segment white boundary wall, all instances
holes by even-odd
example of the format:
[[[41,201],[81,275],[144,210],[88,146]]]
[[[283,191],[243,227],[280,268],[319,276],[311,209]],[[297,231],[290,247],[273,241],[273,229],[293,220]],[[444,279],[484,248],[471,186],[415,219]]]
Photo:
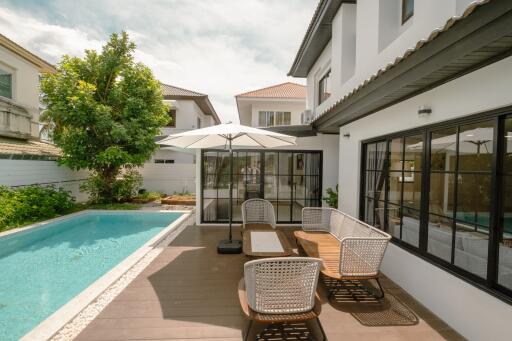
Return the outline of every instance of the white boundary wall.
[[[80,202],[87,201],[88,195],[79,191],[79,187],[83,180],[88,178],[88,173],[85,171],[74,172],[65,166],[59,166],[56,161],[16,160],[0,159],[0,185],[11,186],[22,186],[39,184],[42,185],[52,185],[63,188],[68,191]]]
[[[400,131],[414,128],[512,105],[512,56],[419,95],[404,101],[340,128],[339,167],[339,208],[350,215],[358,216],[361,155],[361,142],[368,139]],[[447,323],[469,340],[510,340],[510,333],[507,327],[512,319],[512,307],[508,304],[400,248],[392,243],[387,250],[382,267],[384,273]],[[432,107],[432,113],[426,117],[418,117],[417,110],[422,104]],[[349,138],[341,137],[346,133],[351,133]]]
[[[155,191],[168,194],[186,192],[195,193],[196,189],[196,165],[192,163],[159,164],[151,163],[147,163],[139,170],[143,178],[143,188],[149,191]]]

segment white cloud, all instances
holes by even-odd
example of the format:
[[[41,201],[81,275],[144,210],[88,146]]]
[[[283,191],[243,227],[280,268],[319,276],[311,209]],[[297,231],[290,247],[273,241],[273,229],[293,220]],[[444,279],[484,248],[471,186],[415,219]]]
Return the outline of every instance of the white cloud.
[[[82,55],[85,48],[98,49],[112,31],[127,30],[138,47],[135,57],[152,68],[157,78],[161,81],[208,94],[222,119],[229,120],[236,115],[235,94],[289,80],[286,75],[311,17],[316,2],[311,0],[243,0],[190,1],[182,0],[137,2],[116,0],[106,1],[97,0],[75,1],[56,0],[39,7],[45,9],[45,15],[31,16],[30,8],[20,6],[18,2],[0,9],[0,31],[18,43],[52,62],[56,62],[62,54]]]

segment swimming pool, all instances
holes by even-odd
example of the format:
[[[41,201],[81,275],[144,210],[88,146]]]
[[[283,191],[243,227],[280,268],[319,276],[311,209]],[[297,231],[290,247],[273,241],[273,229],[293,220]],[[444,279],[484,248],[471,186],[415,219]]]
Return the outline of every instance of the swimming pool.
[[[169,212],[131,212],[127,211],[107,212],[94,211],[81,213],[72,217],[49,223],[43,226],[10,234],[0,238],[0,340],[17,340],[130,255],[180,217],[183,213]]]

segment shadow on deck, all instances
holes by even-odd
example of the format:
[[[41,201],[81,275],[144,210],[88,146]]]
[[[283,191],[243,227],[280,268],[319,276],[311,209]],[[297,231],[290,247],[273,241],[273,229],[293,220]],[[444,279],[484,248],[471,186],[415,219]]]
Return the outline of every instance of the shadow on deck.
[[[222,340],[230,341],[242,340],[242,331],[245,325],[238,302],[237,285],[243,274],[243,263],[248,260],[244,255],[220,255],[216,253],[217,242],[226,236],[225,228],[190,226],[183,231],[150,265],[84,329],[77,339],[84,340]],[[368,283],[346,282],[331,299],[327,299],[327,287],[335,284],[322,280],[319,289],[323,302],[320,320],[329,340],[429,340],[442,339],[459,340],[463,338],[387,278],[383,278],[382,283],[386,292],[385,302],[374,301],[371,289],[367,291]],[[278,325],[266,328],[262,340],[308,340],[310,333],[304,324]],[[238,230],[233,235],[240,236]]]

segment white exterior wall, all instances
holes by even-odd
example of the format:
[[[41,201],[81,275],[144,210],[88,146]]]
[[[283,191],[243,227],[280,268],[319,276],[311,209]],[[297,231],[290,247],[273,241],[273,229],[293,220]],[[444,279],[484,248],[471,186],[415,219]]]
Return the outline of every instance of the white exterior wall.
[[[212,115],[205,115],[195,101],[191,100],[164,100],[164,103],[168,105],[172,108],[176,109],[176,128],[171,128],[165,127],[161,129],[163,135],[167,135],[181,132],[198,128],[197,127],[197,118],[201,118],[201,127],[206,127],[215,124]]]
[[[139,171],[143,177],[143,188],[149,191],[156,191],[161,193],[170,194],[187,192],[194,193],[196,192],[196,180],[195,171],[196,165],[191,163],[171,164],[160,164],[148,163]]]
[[[259,127],[259,111],[286,111],[291,113],[291,125],[297,125],[301,123],[301,115],[304,111],[306,107],[306,99],[283,99],[261,98],[245,98],[241,97],[237,99],[240,124],[247,125],[255,127]]]
[[[307,98],[308,108],[316,114],[322,113],[330,106],[385,66],[404,54],[407,49],[414,47],[419,40],[427,38],[433,30],[444,25],[450,17],[461,14],[471,2],[470,0],[415,0],[414,15],[402,25],[401,20],[401,0],[360,0],[355,4],[342,4],[339,11],[333,19],[331,40],[327,45],[311,69],[307,77],[308,94]],[[318,81],[329,68],[331,69],[331,97],[318,107]],[[352,55],[355,48],[355,59]]]
[[[88,195],[79,191],[79,185],[89,176],[87,171],[82,171],[76,172],[71,170],[65,166],[60,166],[54,161],[11,160],[0,159],[0,185],[11,186],[17,186],[41,184],[52,184],[57,187],[60,187],[71,192],[78,202],[82,202],[87,201]]]
[[[163,148],[156,151],[151,158],[139,170],[143,177],[143,188],[149,191],[155,191],[168,194],[187,192],[194,193],[196,189],[195,164],[195,155],[193,150],[181,152],[175,149],[167,149]],[[215,124],[214,118],[210,115],[205,115],[195,101],[191,100],[166,100],[163,102],[176,110],[176,128],[171,128],[165,127],[160,130],[162,134],[167,135],[191,130],[197,128],[197,118],[201,119],[201,128],[207,127]],[[157,159],[174,160],[174,164],[157,164],[153,162]]]
[[[305,108],[305,100],[288,100],[282,99],[278,101],[271,100],[265,101],[261,100],[253,103],[251,107],[251,125],[254,127],[259,127],[259,111],[283,111],[290,112],[291,118],[291,125],[297,125],[301,123],[301,115]]]
[[[37,123],[39,122],[39,71],[36,66],[1,46],[0,47],[0,68],[13,72],[13,99],[14,103],[21,105],[32,115],[31,133],[35,138],[39,137],[39,127]]]
[[[331,67],[332,50],[331,46],[331,42],[329,42],[324,49],[312,67],[307,78],[307,109],[311,110],[315,114],[320,113],[331,105],[335,94],[331,94],[331,96],[320,105],[318,105],[318,82],[327,71],[331,68],[331,84],[333,92],[336,88],[335,84],[339,81],[335,80],[339,78],[340,73]]]
[[[339,185],[340,189],[339,208],[343,211],[354,216],[358,216],[361,152],[361,143],[365,140],[399,131],[411,129],[502,107],[512,105],[512,96],[510,91],[512,84],[512,56],[479,70],[354,122],[340,128],[339,163]],[[507,304],[465,282],[405,251],[394,245],[390,245],[385,257],[382,268],[383,272],[427,307],[465,337],[471,340],[503,340],[511,338],[506,326],[512,319],[512,308]],[[417,115],[418,107],[426,104],[432,108],[432,114],[421,118]],[[492,319],[476,318],[483,313],[492,315]],[[350,133],[349,139],[342,136],[346,133]]]

